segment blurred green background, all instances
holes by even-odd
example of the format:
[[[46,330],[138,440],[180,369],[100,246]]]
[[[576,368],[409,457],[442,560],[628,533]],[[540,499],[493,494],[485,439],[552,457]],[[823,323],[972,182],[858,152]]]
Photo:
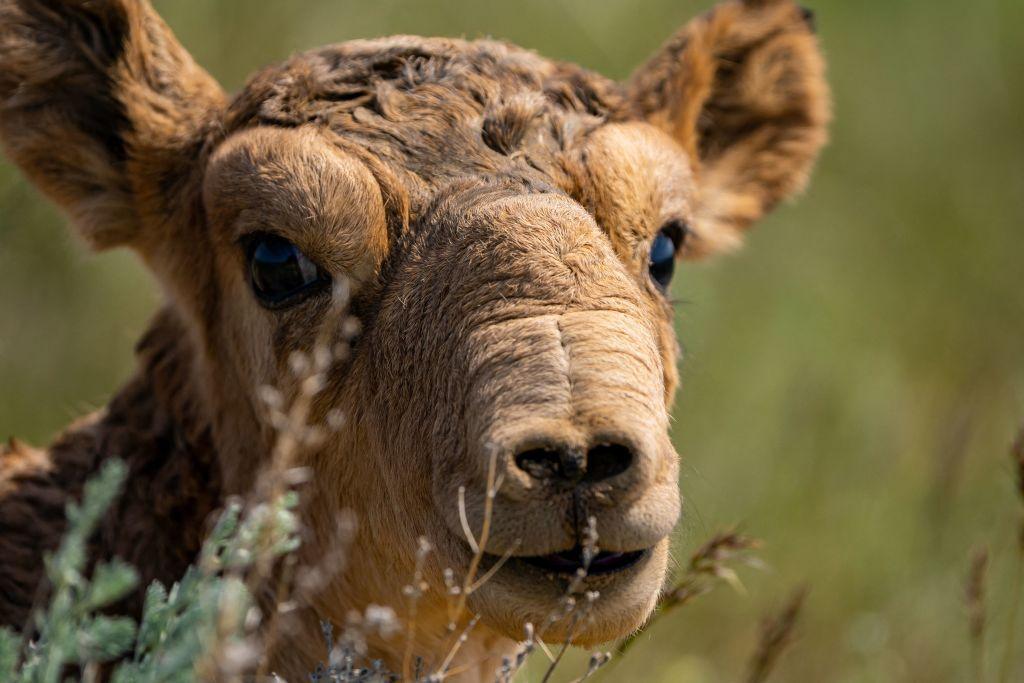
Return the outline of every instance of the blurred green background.
[[[681,561],[713,531],[735,524],[763,539],[767,571],[742,571],[747,595],[723,588],[661,621],[607,677],[622,680],[735,681],[756,643],[759,617],[805,581],[812,589],[796,643],[780,665],[779,681],[955,681],[969,678],[968,640],[962,589],[969,548],[984,543],[991,546],[989,664],[994,672],[1004,644],[1018,508],[1006,450],[1024,413],[1024,3],[1017,0],[807,1],[816,10],[835,98],[833,137],[807,195],[762,223],[739,254],[685,269],[675,283],[680,337],[686,350],[674,431],[685,464],[681,484],[688,503],[675,554]],[[4,161],[0,161],[0,431],[43,444],[70,419],[102,404],[133,369],[132,346],[161,297],[149,278],[128,253],[87,254],[66,231],[63,219]],[[163,0],[155,3],[187,48],[229,89],[237,89],[251,70],[298,50],[350,38],[396,33],[498,37],[623,78],[675,28],[711,3],[680,0],[529,0],[513,3],[401,0],[250,3],[239,0]],[[1018,674],[1024,677],[1024,639],[1018,638]]]

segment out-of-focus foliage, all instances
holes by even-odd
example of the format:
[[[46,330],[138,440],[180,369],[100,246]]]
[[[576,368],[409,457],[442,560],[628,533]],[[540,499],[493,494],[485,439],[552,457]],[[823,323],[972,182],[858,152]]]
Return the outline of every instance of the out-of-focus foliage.
[[[674,431],[685,464],[681,483],[687,504],[676,553],[681,559],[714,530],[735,523],[766,542],[762,554],[772,570],[744,576],[747,597],[721,590],[667,617],[639,640],[613,674],[626,680],[723,681],[736,679],[757,641],[757,615],[780,603],[797,582],[810,584],[802,625],[777,678],[792,681],[964,680],[968,674],[968,637],[960,590],[969,546],[991,543],[990,596],[1008,594],[1015,519],[1006,447],[1024,410],[1024,131],[1020,123],[1024,104],[1024,4],[1016,0],[805,1],[816,10],[835,95],[834,135],[807,195],[758,226],[742,253],[683,269],[674,286],[685,358]],[[131,347],[160,297],[138,264],[125,253],[87,256],[68,235],[60,216],[26,185],[7,161],[0,163],[0,431],[42,443],[73,417],[102,403],[132,369]],[[675,27],[711,3],[686,0],[563,0],[486,3],[463,0],[312,0],[266,3],[231,0],[162,0],[156,6],[196,58],[232,90],[255,68],[317,44],[397,32],[500,37],[622,78]],[[997,627],[1008,615],[998,596],[990,606],[990,622]]]

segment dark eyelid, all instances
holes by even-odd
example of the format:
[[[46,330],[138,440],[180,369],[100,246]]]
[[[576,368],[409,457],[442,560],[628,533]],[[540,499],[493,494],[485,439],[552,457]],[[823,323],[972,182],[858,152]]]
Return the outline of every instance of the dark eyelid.
[[[308,259],[323,271],[328,272],[321,264],[319,260],[312,257],[309,252],[287,234],[265,230],[256,230],[246,233],[238,237],[235,242],[243,251],[247,257],[251,256],[252,252],[261,240],[268,239],[282,240],[291,244]]]
[[[248,252],[252,248],[258,244],[260,239],[270,238],[277,239],[282,239],[291,242],[289,238],[283,235],[277,233],[264,230],[254,230],[240,235],[234,242]]]
[[[334,277],[335,269],[330,259],[303,246],[297,238],[287,232],[281,232],[262,229],[256,229],[238,236],[233,242],[240,248],[244,258],[250,258],[255,247],[259,244],[260,240],[268,238],[284,240],[290,243],[321,271],[330,277]]]
[[[329,290],[332,279],[330,273],[312,259],[297,245],[289,239],[273,232],[263,231],[254,231],[239,237],[236,241],[240,248],[248,274],[250,285],[260,304],[268,310],[284,310]],[[305,272],[300,262],[303,277],[308,281],[279,298],[261,292],[251,270],[253,260],[260,246],[271,241],[275,241],[287,245],[298,258],[311,265],[315,271],[311,276]]]
[[[677,250],[681,249],[684,245],[690,232],[687,222],[682,218],[670,220],[664,223],[659,231],[664,233],[672,240],[674,245]]]
[[[253,231],[241,235],[235,240],[235,244],[242,249],[247,258],[250,256],[252,251],[258,243],[259,239],[268,235],[272,235],[273,234],[262,231]]]

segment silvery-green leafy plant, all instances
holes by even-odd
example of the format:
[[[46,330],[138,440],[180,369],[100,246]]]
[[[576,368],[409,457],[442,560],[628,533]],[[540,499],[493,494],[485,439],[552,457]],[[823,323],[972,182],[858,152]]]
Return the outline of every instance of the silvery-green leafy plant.
[[[197,564],[190,567],[180,581],[167,588],[156,581],[147,588],[141,624],[127,617],[103,615],[102,611],[130,593],[139,582],[135,569],[116,559],[98,564],[87,578],[87,541],[122,487],[127,469],[119,460],[109,460],[85,487],[81,503],[67,506],[68,527],[59,549],[47,558],[46,570],[51,589],[49,604],[34,614],[31,634],[18,634],[8,629],[0,629],[0,680],[21,683],[56,683],[76,668],[86,680],[97,677],[101,664],[122,659],[111,675],[115,683],[138,683],[150,681],[192,681],[214,651],[244,653],[253,599],[245,582],[245,571],[258,562],[273,561],[298,547],[295,492],[289,490],[270,502],[253,505],[244,511],[240,503],[232,503],[223,511],[203,547]],[[238,656],[239,666],[252,661]]]

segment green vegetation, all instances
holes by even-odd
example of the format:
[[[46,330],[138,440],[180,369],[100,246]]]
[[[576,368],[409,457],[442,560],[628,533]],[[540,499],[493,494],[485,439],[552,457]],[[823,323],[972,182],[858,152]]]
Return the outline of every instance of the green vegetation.
[[[242,517],[240,504],[231,504],[222,513],[204,545],[198,560],[169,590],[157,581],[147,587],[142,617],[138,629],[131,618],[105,616],[100,612],[131,592],[137,585],[137,573],[119,560],[96,565],[88,577],[87,543],[98,523],[120,491],[127,471],[122,462],[111,459],[86,487],[81,505],[69,505],[67,512],[69,526],[59,550],[47,559],[47,575],[51,588],[49,604],[36,612],[31,643],[7,629],[0,629],[0,680],[21,683],[57,683],[72,671],[80,671],[86,680],[98,680],[101,664],[121,659],[110,679],[113,683],[186,682],[194,680],[198,671],[217,681],[232,673],[226,666],[250,667],[259,656],[245,640],[252,627],[245,618],[254,601],[244,579],[247,571],[260,561],[270,561],[297,548],[297,520],[292,512],[298,500],[294,493],[283,494],[270,503],[252,506]]]
[[[1024,58],[1024,4],[1014,0],[807,1],[817,12],[836,102],[833,138],[807,195],[760,224],[740,254],[685,268],[675,284],[679,333],[686,352],[674,431],[685,464],[681,484],[687,503],[675,553],[681,564],[712,532],[734,525],[765,542],[759,551],[768,571],[739,570],[746,592],[719,590],[667,615],[632,645],[628,656],[594,679],[713,682],[738,680],[757,645],[760,615],[781,609],[794,587],[808,585],[801,624],[775,675],[784,681],[961,681],[974,675],[964,583],[974,545],[988,545],[986,670],[992,681],[1000,670],[1017,561],[1014,481],[1005,453],[1024,412],[1024,166],[1021,162]],[[88,256],[69,236],[61,217],[0,159],[0,355],[0,432],[43,444],[72,418],[102,403],[133,369],[131,348],[159,298],[154,286],[127,253]],[[452,0],[310,1],[254,4],[240,0],[165,1],[155,3],[186,46],[230,89],[255,67],[325,42],[399,32],[500,37],[622,77],[677,26],[711,3],[685,0],[533,0],[503,4]],[[569,676],[586,670],[586,652],[563,668]],[[535,656],[529,671],[543,673],[547,663]],[[1020,627],[1016,651],[1024,653]]]

